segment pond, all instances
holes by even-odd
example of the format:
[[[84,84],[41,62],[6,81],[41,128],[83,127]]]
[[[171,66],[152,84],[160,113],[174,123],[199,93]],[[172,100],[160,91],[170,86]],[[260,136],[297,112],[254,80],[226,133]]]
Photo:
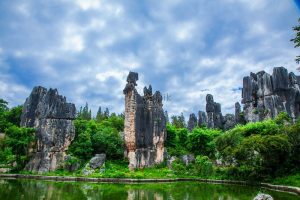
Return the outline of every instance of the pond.
[[[98,199],[107,200],[251,200],[260,192],[268,193],[273,196],[275,200],[293,200],[299,199],[297,195],[292,194],[269,190],[257,187],[247,186],[229,185],[211,184],[196,182],[157,183],[145,184],[144,183],[136,184],[94,183],[78,182],[62,182],[42,181],[19,179],[0,179],[0,200],[33,200],[37,199],[56,200]]]

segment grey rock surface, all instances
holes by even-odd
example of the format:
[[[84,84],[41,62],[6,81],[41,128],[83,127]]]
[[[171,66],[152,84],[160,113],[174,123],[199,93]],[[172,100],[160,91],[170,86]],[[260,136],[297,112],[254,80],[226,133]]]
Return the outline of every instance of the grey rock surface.
[[[153,95],[151,86],[144,88],[144,96],[139,95],[135,88],[138,78],[138,74],[134,72],[130,72],[127,78],[127,83],[123,91],[125,98],[125,118],[124,135],[126,150],[125,154],[129,160],[129,169],[148,167],[163,162],[164,158],[164,143],[166,136],[166,120],[163,108],[162,100],[162,96],[158,90]]]
[[[70,172],[72,172],[77,171],[80,167],[80,163],[79,161],[73,162],[71,161],[75,158],[71,157],[73,156],[67,155],[65,157],[64,169]]]
[[[197,118],[193,112],[192,114],[190,114],[187,127],[189,131],[192,131],[197,125]]]
[[[228,130],[234,128],[236,124],[235,120],[235,116],[232,114],[226,114],[224,118],[224,130]]]
[[[106,154],[102,153],[103,154],[97,154],[92,158],[91,159],[89,162],[89,165],[92,169],[101,168],[105,162],[106,158]]]
[[[167,160],[167,164],[168,168],[172,168],[172,163],[178,159],[176,156],[173,156]]]
[[[271,195],[267,194],[266,194],[261,193],[257,195],[253,200],[273,200],[273,197]]]
[[[21,126],[35,128],[36,130],[36,147],[33,151],[32,157],[28,164],[26,165],[25,170],[34,171],[41,173],[56,170],[65,161],[66,151],[71,143],[75,136],[75,128],[72,120],[75,119],[76,111],[75,105],[66,102],[66,98],[58,94],[57,89],[48,89],[38,86],[33,89],[30,95],[26,100],[23,107],[21,119]]]
[[[207,127],[210,128],[216,128],[223,129],[223,125],[224,121],[221,110],[221,105],[218,103],[214,102],[213,96],[211,94],[207,94],[206,99],[206,103],[207,121]]]
[[[235,117],[234,115],[235,119],[235,123],[238,124],[242,124],[243,122],[243,118],[241,114],[242,114],[241,107],[240,103],[238,102],[236,102],[235,105]]]
[[[194,155],[190,154],[186,155],[183,155],[181,158],[182,162],[187,166],[190,164],[195,162],[195,158]]]
[[[207,117],[205,112],[203,111],[199,111],[198,114],[198,126],[201,127],[207,126]]]
[[[287,69],[283,67],[274,67],[272,76],[264,71],[261,71],[255,74],[253,73],[243,79],[242,102],[244,105],[244,117],[247,122],[252,122],[261,121],[267,119],[275,118],[280,112],[287,112],[294,122],[298,116],[299,118],[300,98],[300,91],[299,87],[300,81],[300,77],[295,75],[294,73],[288,73]]]

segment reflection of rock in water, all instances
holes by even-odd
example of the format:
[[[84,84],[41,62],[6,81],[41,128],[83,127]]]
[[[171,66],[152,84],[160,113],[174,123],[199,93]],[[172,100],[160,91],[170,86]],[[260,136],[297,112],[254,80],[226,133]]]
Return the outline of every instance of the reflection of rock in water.
[[[224,200],[243,199],[253,199],[262,188],[231,185],[218,185],[195,182],[162,183],[158,184],[111,184],[72,182],[56,182],[46,181],[24,180],[13,180],[1,181],[0,179],[0,199],[18,200],[21,199],[27,200],[44,199],[51,200],[80,199],[96,200],[100,199],[105,200],[112,200],[116,199],[121,200],[192,200],[222,199]],[[298,199],[298,196],[285,193],[268,190],[263,190],[276,199],[285,199],[294,200]]]
[[[172,200],[173,198],[171,196],[167,198],[164,198],[164,196],[162,192],[160,193],[157,192],[152,190],[144,190],[140,189],[136,190],[130,189],[127,192],[128,196],[127,200],[132,200],[145,199],[161,200],[168,199]]]

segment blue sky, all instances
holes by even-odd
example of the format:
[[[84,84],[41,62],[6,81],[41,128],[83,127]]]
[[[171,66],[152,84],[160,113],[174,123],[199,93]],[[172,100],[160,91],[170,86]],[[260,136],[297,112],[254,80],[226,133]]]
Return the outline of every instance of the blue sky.
[[[0,1],[0,98],[4,98],[13,106],[23,103],[33,87],[37,85],[58,88],[60,94],[66,96],[68,101],[75,103],[78,108],[87,102],[95,113],[98,106],[107,107],[113,112],[121,113],[124,109],[124,97],[122,91],[126,83],[126,76],[130,70],[139,73],[138,89],[141,93],[145,85],[152,84],[153,90],[160,90],[162,94],[170,97],[164,104],[164,108],[169,111],[170,115],[182,112],[186,115],[204,110],[206,93],[214,94],[215,101],[221,103],[223,113],[233,112],[234,103],[241,100],[242,78],[252,72],[264,70],[270,73],[273,67],[283,66],[295,72],[298,66],[293,59],[300,54],[299,49],[294,49],[290,39],[294,37],[292,27],[296,25],[300,13],[295,1],[289,0],[217,0],[213,1],[201,0],[165,0],[161,1],[141,0],[137,1],[91,0],[26,0]]]

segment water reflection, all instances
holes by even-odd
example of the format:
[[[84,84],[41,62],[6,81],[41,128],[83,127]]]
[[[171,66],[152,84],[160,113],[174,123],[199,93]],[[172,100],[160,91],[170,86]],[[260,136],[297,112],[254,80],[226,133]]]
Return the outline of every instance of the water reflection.
[[[192,200],[196,199],[203,200],[250,200],[254,198],[259,191],[269,193],[276,199],[299,199],[296,195],[267,190],[261,188],[230,185],[220,185],[191,182],[165,183],[159,184],[128,184],[86,183],[38,181],[32,180],[26,180],[0,179],[0,199],[3,200],[7,199],[12,200],[16,199],[29,200],[41,199],[50,200],[86,199],[91,200],[95,199],[112,200],[118,199],[123,200]]]

